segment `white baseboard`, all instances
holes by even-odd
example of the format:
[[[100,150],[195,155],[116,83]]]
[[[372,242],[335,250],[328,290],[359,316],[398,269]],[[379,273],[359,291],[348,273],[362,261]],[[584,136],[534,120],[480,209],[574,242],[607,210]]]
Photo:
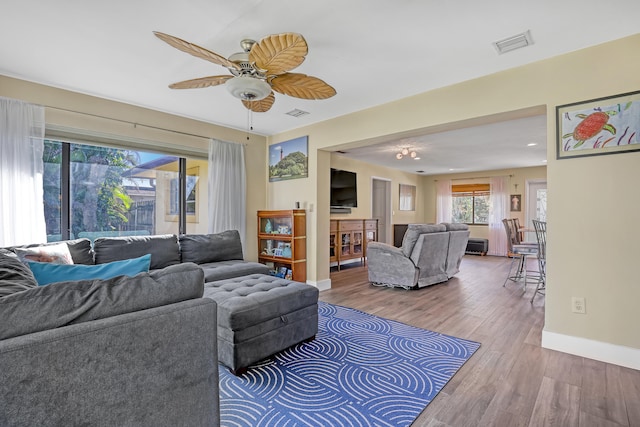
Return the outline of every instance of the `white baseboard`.
[[[638,370],[640,370],[640,349],[623,346],[572,336],[560,334],[542,330],[542,347],[592,359]]]
[[[319,291],[322,291],[331,289],[331,280],[329,279],[324,279],[326,280],[316,281],[318,282],[314,281],[307,280],[307,282],[306,283],[311,285],[319,289]]]

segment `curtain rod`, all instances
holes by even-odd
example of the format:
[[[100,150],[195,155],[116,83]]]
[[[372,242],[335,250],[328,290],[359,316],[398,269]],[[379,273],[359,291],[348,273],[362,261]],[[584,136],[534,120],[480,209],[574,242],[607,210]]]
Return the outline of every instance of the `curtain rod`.
[[[507,176],[510,178],[511,178],[515,175],[512,174],[508,174],[510,175],[503,175],[487,176],[473,177],[461,178],[451,179],[451,181],[465,180],[474,179],[488,179],[496,177]],[[436,180],[435,178],[434,182],[438,182],[437,178]]]
[[[113,118],[90,113],[83,112],[54,106],[44,105],[44,107],[62,111],[70,112],[104,119],[110,120],[133,125],[135,129],[135,127],[140,126],[144,127],[178,134],[206,139],[216,139],[212,137],[199,135],[186,132],[163,128],[161,127],[143,124],[129,121],[122,119]]]

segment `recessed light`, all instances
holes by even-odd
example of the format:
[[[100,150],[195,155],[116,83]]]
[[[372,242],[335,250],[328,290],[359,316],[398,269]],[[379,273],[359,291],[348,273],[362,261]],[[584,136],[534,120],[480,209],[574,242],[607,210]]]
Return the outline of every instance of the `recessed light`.
[[[532,147],[532,146],[536,146],[538,144],[536,143],[528,143],[527,146]]]
[[[414,157],[414,160],[420,160],[420,157]]]

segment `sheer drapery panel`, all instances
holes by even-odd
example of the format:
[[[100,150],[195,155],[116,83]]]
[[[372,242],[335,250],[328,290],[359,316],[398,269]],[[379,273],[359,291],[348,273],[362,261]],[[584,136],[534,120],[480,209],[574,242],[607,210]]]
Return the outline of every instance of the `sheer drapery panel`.
[[[507,252],[507,238],[502,220],[507,217],[508,201],[507,188],[508,190],[508,177],[504,176],[490,177],[490,200],[489,223],[489,247],[488,254],[496,256],[506,256]]]
[[[437,212],[436,223],[448,223],[452,222],[452,189],[451,191],[452,184],[451,180],[439,180],[436,185],[436,195],[437,207],[436,205]]]
[[[45,122],[44,117],[44,107],[30,104],[21,101],[0,97],[0,196],[2,202],[0,206],[0,246],[6,246],[40,242],[46,242],[46,230],[44,216],[43,191],[43,156]]]
[[[238,230],[244,247],[246,228],[246,177],[244,151],[244,145],[215,140],[211,140],[209,147],[209,166],[208,183],[209,195],[208,199],[209,207],[209,233],[217,233],[228,230]]]

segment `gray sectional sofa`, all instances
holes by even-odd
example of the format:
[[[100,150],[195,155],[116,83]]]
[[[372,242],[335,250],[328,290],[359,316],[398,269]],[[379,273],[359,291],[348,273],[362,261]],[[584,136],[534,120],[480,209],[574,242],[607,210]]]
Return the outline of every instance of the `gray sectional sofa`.
[[[469,230],[467,224],[461,224],[441,223],[443,224],[409,224],[400,248],[379,242],[372,242],[367,245],[367,260],[369,281],[374,285],[415,289],[447,281],[457,273],[464,255],[469,235]]]
[[[244,261],[238,231],[228,231],[211,235],[171,235],[98,238],[93,243],[87,238],[65,241],[74,264],[102,264],[151,254],[150,271],[133,277],[121,276],[104,280],[85,280],[53,283],[46,286],[36,286],[30,271],[16,258],[15,253],[30,245],[0,249],[0,285],[6,292],[0,296],[0,426],[114,425],[123,426],[214,426],[219,424],[218,379],[217,303],[212,299],[203,297],[205,282],[217,282],[239,276],[269,274],[266,265]]]
[[[130,277],[122,276],[106,280],[91,280],[55,283],[11,294],[0,299],[0,425],[4,427],[31,426],[219,426],[217,342],[217,308],[214,301],[202,297],[204,278],[203,270],[193,263],[184,263]],[[11,257],[2,254],[2,276],[7,278]],[[16,282],[20,279],[14,276],[7,279]]]

